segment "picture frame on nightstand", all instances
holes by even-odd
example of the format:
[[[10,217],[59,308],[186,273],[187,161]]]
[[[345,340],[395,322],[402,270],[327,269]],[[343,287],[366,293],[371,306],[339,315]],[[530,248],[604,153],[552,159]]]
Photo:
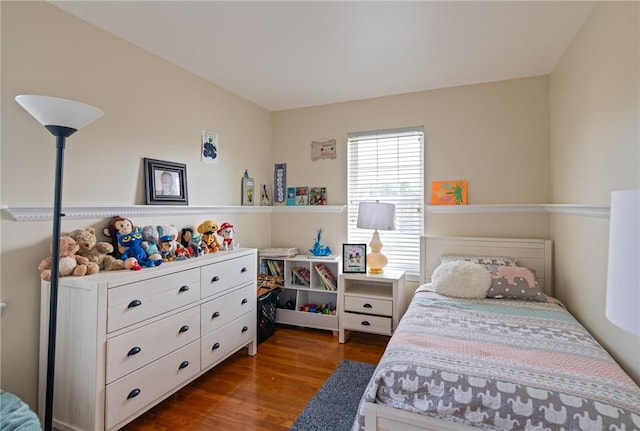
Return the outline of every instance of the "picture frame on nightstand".
[[[343,244],[343,273],[366,273],[366,244]]]

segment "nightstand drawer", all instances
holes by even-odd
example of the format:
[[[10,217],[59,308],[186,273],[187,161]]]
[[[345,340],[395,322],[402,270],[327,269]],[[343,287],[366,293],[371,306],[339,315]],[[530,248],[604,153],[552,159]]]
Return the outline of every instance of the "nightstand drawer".
[[[341,324],[344,329],[375,333],[384,334],[390,334],[391,332],[392,319],[389,317],[382,317],[363,314],[349,313],[344,313],[342,317],[343,317]]]
[[[353,296],[345,296],[345,306],[344,304],[345,311],[370,314],[382,316],[392,316],[393,312],[393,301],[391,300],[374,299],[365,297]]]
[[[131,372],[136,370],[169,353],[200,338],[200,307],[194,307],[188,310],[121,335],[107,340],[107,353],[106,382],[110,383]]]

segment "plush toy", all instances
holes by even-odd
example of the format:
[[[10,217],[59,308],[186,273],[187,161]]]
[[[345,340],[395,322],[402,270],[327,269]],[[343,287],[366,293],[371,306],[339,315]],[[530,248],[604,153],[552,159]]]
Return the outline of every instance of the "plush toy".
[[[142,228],[142,236],[143,240],[141,244],[142,248],[146,251],[148,257],[149,256],[157,254],[161,254],[160,247],[160,236],[156,227],[152,225],[147,225]]]
[[[201,246],[202,246],[204,253],[217,252],[221,248],[219,243],[214,233],[218,230],[218,226],[216,222],[212,220],[206,220],[198,226],[197,230],[202,236]]]
[[[122,260],[126,261],[131,258],[135,258],[138,264],[142,266],[151,267],[160,265],[162,262],[161,256],[156,254],[149,256],[148,257],[146,251],[141,247],[142,240],[142,233],[137,229],[132,232],[127,234],[122,234],[118,233],[117,236],[119,244],[125,249],[121,256]],[[134,267],[131,269],[139,269],[138,267]]]
[[[193,229],[190,227],[185,227],[180,230],[179,235],[178,241],[183,247],[188,248],[192,240],[193,234]]]
[[[172,225],[160,225],[156,227],[160,238],[169,236],[169,246],[170,254],[174,256],[176,252],[178,245],[178,239],[179,233],[176,227]]]
[[[196,257],[201,256],[204,252],[201,244],[202,244],[201,234],[197,232],[193,232],[191,236],[191,240],[189,243],[188,247],[191,257]]]
[[[220,236],[223,238],[222,249],[227,250],[232,250],[239,247],[239,244],[233,242],[233,235],[235,231],[233,225],[225,221],[216,232]]]
[[[114,250],[113,246],[106,242],[98,242],[96,236],[94,227],[87,229],[76,229],[69,233],[69,236],[73,238],[79,246],[78,255],[88,258],[92,262],[96,263],[100,270],[107,270],[107,271],[124,269],[124,262],[110,255]]]
[[[111,242],[114,249],[112,256],[119,259],[123,251],[122,246],[119,244],[117,235],[122,234],[124,235],[133,232],[133,223],[129,219],[119,216],[115,216],[109,221],[107,226],[102,230],[105,236],[111,239]]]
[[[99,268],[96,263],[90,262],[88,258],[74,254],[79,250],[79,246],[73,238],[69,236],[61,236],[59,248],[59,276],[71,276],[69,275],[79,276],[90,275],[98,272]],[[51,273],[52,257],[50,256],[41,261],[38,268],[41,271],[40,276],[42,280],[51,281]]]
[[[172,239],[171,235],[165,235],[160,238],[160,253],[164,262],[172,261],[175,260],[175,253],[172,249]]]

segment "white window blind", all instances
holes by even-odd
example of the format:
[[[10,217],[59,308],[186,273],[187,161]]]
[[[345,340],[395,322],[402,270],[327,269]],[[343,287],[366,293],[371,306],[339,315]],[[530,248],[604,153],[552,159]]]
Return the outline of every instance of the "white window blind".
[[[348,133],[348,243],[369,243],[373,234],[372,230],[357,229],[358,204],[362,201],[378,201],[396,204],[396,231],[379,231],[383,245],[382,253],[388,257],[387,269],[396,269],[405,270],[408,276],[418,276],[420,266],[419,237],[423,234],[424,174],[423,152],[424,142],[424,127],[409,128],[355,133]]]

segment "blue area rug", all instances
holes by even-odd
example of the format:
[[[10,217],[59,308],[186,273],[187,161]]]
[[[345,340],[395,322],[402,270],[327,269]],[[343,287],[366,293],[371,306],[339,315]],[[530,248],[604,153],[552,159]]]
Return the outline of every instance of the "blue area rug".
[[[377,365],[347,360],[343,360],[310,401],[288,431],[350,431],[356,416],[360,400]]]

